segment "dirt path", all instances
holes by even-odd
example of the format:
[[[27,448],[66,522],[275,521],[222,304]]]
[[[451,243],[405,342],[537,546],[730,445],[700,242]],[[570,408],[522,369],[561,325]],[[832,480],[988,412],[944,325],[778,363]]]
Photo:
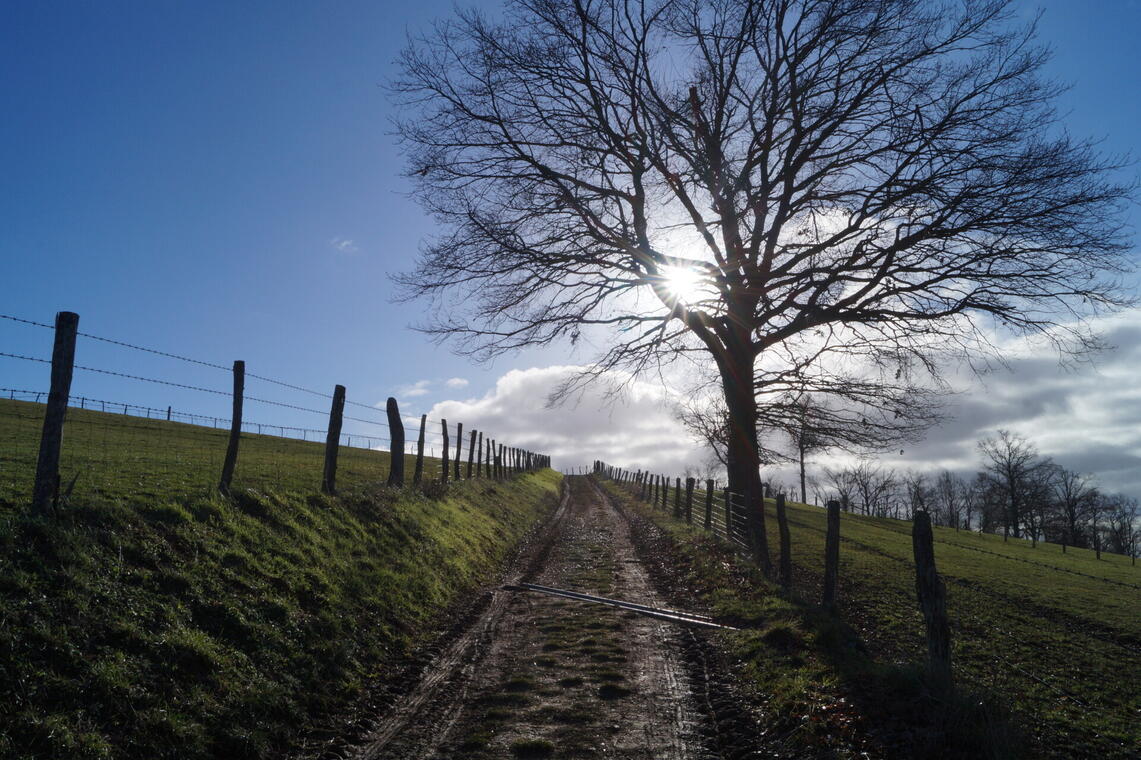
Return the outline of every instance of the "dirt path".
[[[461,757],[478,758],[602,757],[653,760],[704,760],[715,756],[703,749],[699,730],[700,716],[691,695],[681,648],[681,630],[674,624],[614,609],[532,593],[498,590],[477,622],[442,653],[413,692],[385,717],[352,757],[361,760],[405,760]],[[507,581],[534,583],[662,606],[635,554],[628,523],[587,478],[570,477],[563,502],[542,539],[536,542],[529,561]]]

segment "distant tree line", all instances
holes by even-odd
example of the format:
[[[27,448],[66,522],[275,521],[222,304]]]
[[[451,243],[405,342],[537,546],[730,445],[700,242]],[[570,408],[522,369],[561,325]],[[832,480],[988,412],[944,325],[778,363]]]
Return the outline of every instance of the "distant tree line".
[[[1101,490],[1092,476],[1068,469],[1039,453],[1035,445],[1022,436],[1000,429],[995,435],[979,440],[980,468],[972,477],[944,469],[935,473],[913,470],[899,471],[868,458],[852,466],[825,470],[823,478],[811,480],[818,501],[836,497],[849,510],[867,515],[908,519],[918,510],[926,510],[935,524],[960,529],[996,533],[1027,539],[1136,556],[1141,546],[1138,499]]]

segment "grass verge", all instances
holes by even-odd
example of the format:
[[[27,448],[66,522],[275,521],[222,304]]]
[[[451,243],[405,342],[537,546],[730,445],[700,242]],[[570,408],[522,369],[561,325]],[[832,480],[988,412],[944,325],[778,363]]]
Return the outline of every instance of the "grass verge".
[[[964,688],[951,693],[929,682],[921,667],[876,656],[855,628],[800,598],[785,596],[725,542],[696,530],[662,512],[653,511],[611,483],[606,487],[629,511],[657,527],[640,533],[650,555],[659,558],[655,575],[669,587],[688,599],[678,600],[708,609],[719,621],[740,626],[742,630],[718,635],[719,644],[736,666],[741,683],[758,708],[766,750],[789,756],[998,758],[1023,756],[1027,745],[1002,701],[985,689]]]
[[[278,757],[311,726],[360,698],[368,688],[384,683],[392,665],[408,655],[432,629],[443,609],[494,576],[512,547],[555,504],[560,476],[549,470],[498,483],[471,481],[455,484],[433,500],[413,491],[362,488],[342,498],[275,490],[243,491],[235,498],[89,498],[72,505],[50,521],[27,517],[16,500],[0,503],[0,756],[7,758],[139,758]]]

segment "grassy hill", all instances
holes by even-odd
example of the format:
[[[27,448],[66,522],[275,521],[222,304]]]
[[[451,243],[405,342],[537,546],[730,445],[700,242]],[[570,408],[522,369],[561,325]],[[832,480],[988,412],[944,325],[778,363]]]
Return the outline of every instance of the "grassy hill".
[[[0,403],[0,758],[133,758],[278,757],[301,736],[395,677],[394,665],[426,640],[450,605],[494,576],[508,552],[556,500],[560,476],[550,470],[516,477],[508,482],[468,481],[426,495],[371,486],[387,472],[387,455],[350,449],[343,471],[344,496],[318,496],[322,444],[244,435],[234,500],[212,495],[214,430],[71,409],[65,438],[64,475],[77,466],[87,484],[51,521],[26,516],[38,428],[35,404]]]
[[[638,508],[668,529],[684,556],[681,585],[701,589],[708,604],[725,616],[760,624],[761,634],[738,634],[735,651],[750,664],[757,688],[795,723],[788,729],[828,746],[828,736],[855,735],[853,724],[884,733],[883,745],[907,752],[1075,757],[1136,757],[1141,745],[1141,571],[1125,557],[1074,549],[1046,543],[1037,545],[947,528],[935,528],[935,555],[948,591],[948,610],[952,619],[954,675],[964,694],[973,694],[975,706],[945,702],[925,691],[914,665],[924,661],[923,621],[916,605],[910,522],[842,514],[839,619],[851,629],[843,636],[813,608],[821,593],[826,511],[814,506],[788,505],[795,584],[794,598],[784,599],[760,579],[741,583],[738,561],[719,542],[660,513]],[[767,524],[775,559],[778,528],[770,501]],[[932,731],[934,736],[899,738],[907,731]],[[1000,715],[1006,707],[1014,713],[1008,722]]]

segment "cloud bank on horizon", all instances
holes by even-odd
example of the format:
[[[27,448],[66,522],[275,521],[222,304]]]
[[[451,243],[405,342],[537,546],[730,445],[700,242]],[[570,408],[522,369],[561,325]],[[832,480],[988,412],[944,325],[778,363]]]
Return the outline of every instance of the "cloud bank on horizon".
[[[968,474],[979,469],[977,441],[1002,427],[1024,436],[1048,456],[1070,469],[1095,475],[1103,489],[1141,496],[1141,308],[1098,320],[1097,327],[1111,348],[1095,358],[1093,366],[1061,367],[1050,349],[1025,350],[982,378],[959,376],[955,384],[964,389],[947,402],[948,421],[930,430],[922,442],[880,457],[882,463],[900,470],[950,470]],[[676,396],[653,380],[613,377],[608,385],[592,385],[568,402],[550,408],[547,399],[560,382],[581,369],[571,364],[508,371],[482,398],[440,401],[431,408],[429,417],[455,419],[516,445],[553,455],[555,467],[569,469],[600,459],[631,469],[647,469],[672,476],[704,468],[710,455],[676,420]],[[850,461],[842,455],[825,453],[812,460],[810,472]],[[776,471],[772,477],[792,483],[792,471]],[[616,399],[608,395],[617,383],[623,391]]]

